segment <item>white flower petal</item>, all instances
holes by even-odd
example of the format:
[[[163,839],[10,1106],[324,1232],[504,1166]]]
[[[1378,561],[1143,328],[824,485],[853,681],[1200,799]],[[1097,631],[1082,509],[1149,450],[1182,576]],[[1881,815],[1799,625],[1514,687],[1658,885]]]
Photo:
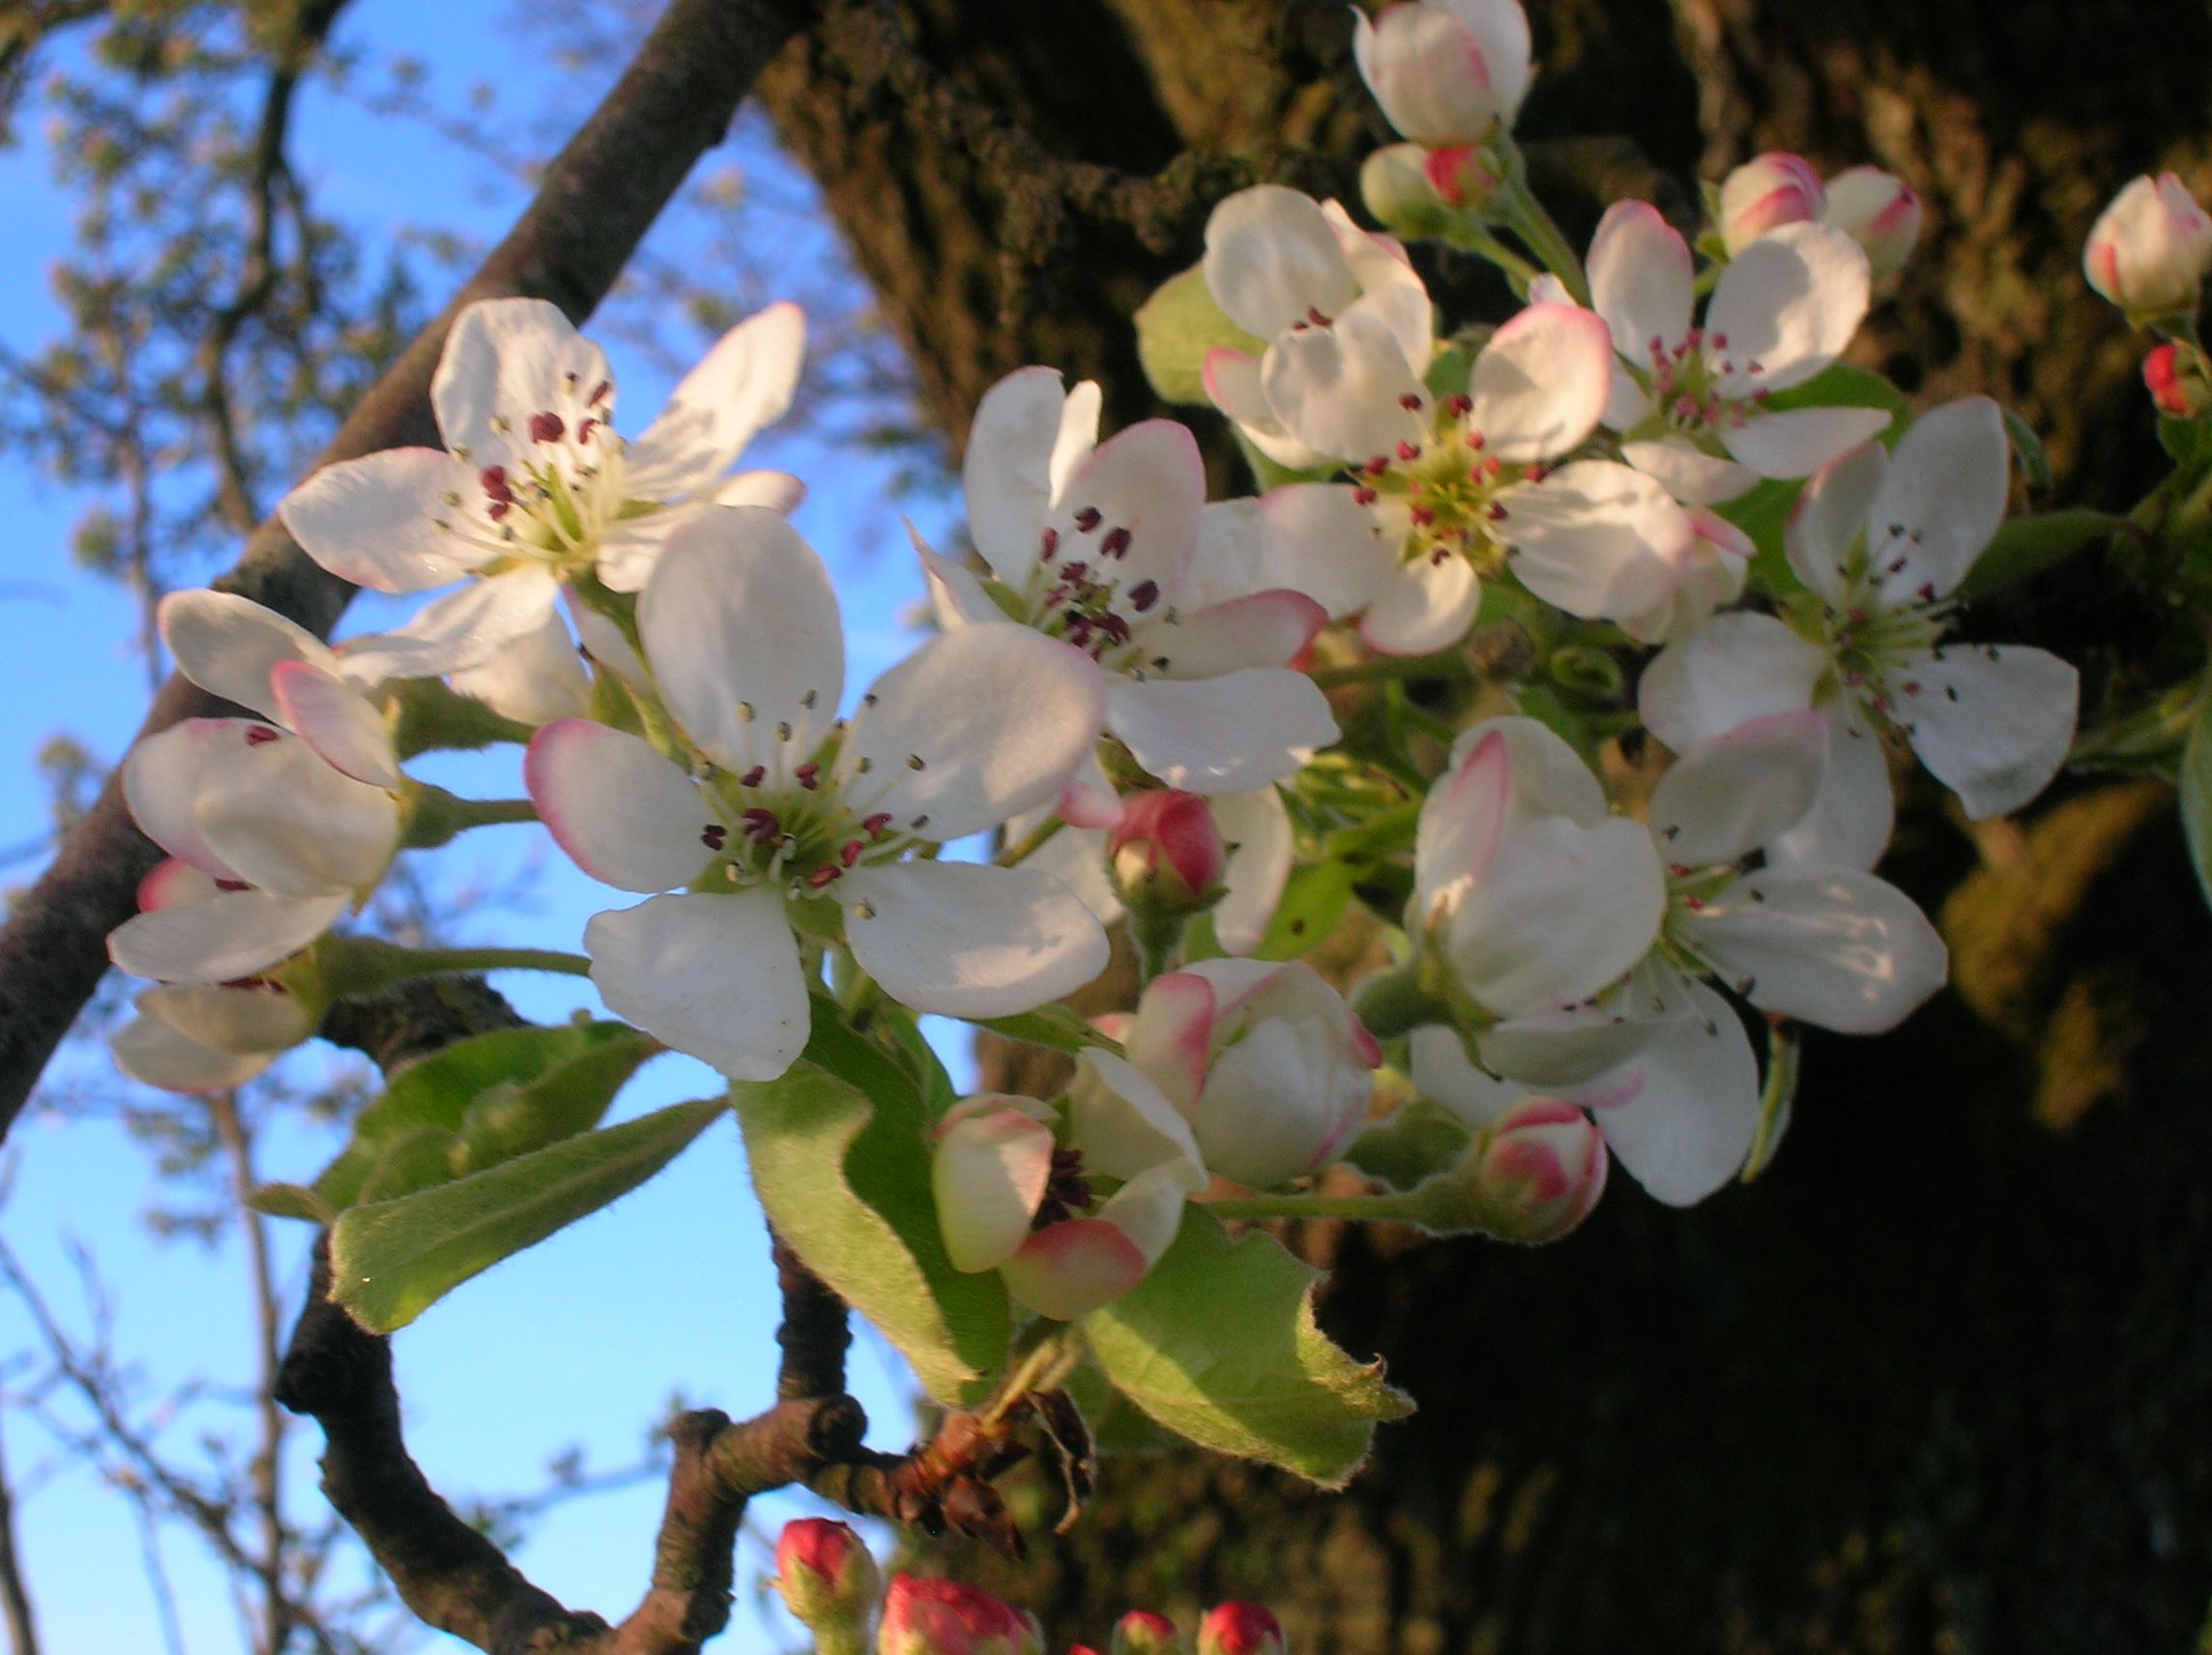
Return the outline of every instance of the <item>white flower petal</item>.
[[[433,602],[393,631],[348,640],[343,660],[344,674],[356,682],[438,676],[481,665],[511,642],[542,626],[554,608],[560,592],[555,579],[539,566],[519,566],[495,575],[476,579]]]
[[[1144,670],[1166,678],[1186,680],[1209,678],[1250,667],[1286,667],[1300,657],[1328,620],[1325,608],[1303,593],[1280,588],[1170,615],[1143,634]]]
[[[602,526],[594,567],[598,580],[612,591],[637,594],[647,586],[670,539],[681,530],[712,514],[718,505],[700,500],[655,509],[639,516],[621,520]]]
[[[1755,386],[1779,392],[1806,381],[1837,360],[1855,333],[1869,306],[1871,270],[1864,250],[1845,231],[1818,222],[1799,222],[1780,226],[1745,247],[1722,273],[1704,319],[1708,356],[1719,354],[1724,396],[1746,396]]]
[[[1198,1107],[1211,1060],[1211,1039],[1221,1003],[1213,981],[1208,973],[1186,970],[1163,973],[1147,985],[1122,1040],[1129,1061],[1186,1120]]]
[[[1491,1075],[1468,1060],[1458,1032],[1442,1025],[1429,1025],[1413,1030],[1410,1037],[1410,1077],[1419,1093],[1443,1107],[1467,1125],[1477,1130],[1490,1126],[1515,1104],[1531,1094],[1528,1087]]]
[[[1270,786],[1251,792],[1215,797],[1209,805],[1225,844],[1231,848],[1222,877],[1228,893],[1211,912],[1216,941],[1232,955],[1247,954],[1259,945],[1278,905],[1294,862],[1295,849],[1289,814],[1277,790]]]
[[[1828,765],[1811,809],[1797,825],[1768,842],[1765,849],[1769,863],[1838,866],[1870,871],[1885,854],[1894,826],[1895,806],[1888,764],[1881,741],[1860,716],[1854,699],[1836,696],[1820,709],[1828,735]]]
[[[253,975],[284,960],[316,939],[351,904],[350,892],[295,900],[256,889],[221,893],[204,902],[142,913],[108,934],[110,961],[129,974],[171,982],[220,983]]]
[[[1072,891],[1104,926],[1118,922],[1125,912],[1106,866],[1106,830],[1065,825],[1020,864],[1053,876]],[[1014,819],[1007,826],[1007,839],[1015,843],[1042,821],[1047,812],[1037,811]]]
[[[1189,428],[1176,421],[1156,419],[1127,428],[1090,451],[1069,475],[1047,514],[1045,533],[1056,537],[1056,563],[1082,562],[1092,580],[1119,586],[1118,607],[1129,617],[1180,604],[1199,538],[1206,489],[1204,464]],[[1155,590],[1155,597],[1138,612],[1132,595],[1149,582]],[[1034,553],[1030,566],[1011,581],[1019,591],[1028,589],[1037,566]]]
[[[1686,569],[1696,541],[1695,524],[1658,480],[1629,466],[1607,460],[1583,460],[1564,465],[1538,483],[1519,485],[1500,494],[1497,503],[1507,513],[1497,529],[1514,551],[1513,569],[1523,585],[1539,597],[1584,618],[1622,619],[1643,613],[1669,597]]]
[[[877,680],[849,726],[835,770],[851,800],[894,817],[899,827],[943,843],[987,828],[1054,798],[1095,745],[1106,707],[1101,675],[1090,659],[1063,643],[1020,625],[988,624],[938,635]]]
[[[1588,999],[1622,974],[1649,949],[1667,905],[1663,871],[1643,825],[1618,817],[1586,828],[1559,816],[1508,825],[1481,875],[1473,881],[1450,924],[1446,953],[1468,993],[1501,1018],[1525,1016]]]
[[[1345,313],[1347,317],[1361,317],[1382,324],[1395,339],[1410,370],[1418,378],[1424,375],[1434,354],[1434,308],[1424,287],[1416,279],[1394,281],[1368,291]]]
[[[1867,525],[1869,510],[1881,488],[1891,460],[1880,444],[1870,442],[1832,460],[1806,483],[1794,505],[1786,531],[1786,551],[1792,570],[1833,609],[1848,602],[1852,549]]]
[[[1279,334],[1262,362],[1263,386],[1268,402],[1290,433],[1308,448],[1344,461],[1358,462],[1392,453],[1400,443],[1419,445],[1427,435],[1420,411],[1431,399],[1387,327],[1371,317],[1352,313],[1328,328],[1311,327]]]
[[[248,1082],[267,1068],[275,1057],[273,1053],[240,1054],[220,1053],[200,1045],[160,1019],[139,1014],[110,1037],[109,1045],[117,1068],[131,1080],[167,1090],[191,1093],[211,1093],[230,1090]]]
[[[269,675],[282,723],[302,737],[327,764],[353,780],[394,791],[404,784],[391,730],[374,705],[335,674],[304,660],[278,661]]]
[[[1473,363],[1469,389],[1473,407],[1466,417],[1470,428],[1485,436],[1488,452],[1505,464],[1551,459],[1577,446],[1596,427],[1610,396],[1614,361],[1605,324],[1592,312],[1568,305],[1528,305],[1498,329]]]
[[[1052,496],[1050,471],[1069,401],[1059,371],[1048,366],[1020,367],[991,387],[980,401],[972,423],[963,463],[963,484],[971,538],[996,575],[1018,589],[1025,587],[1040,555],[1040,540]]]
[[[271,684],[270,670],[281,661],[302,661],[333,674],[338,670],[336,657],[323,641],[289,620],[243,596],[205,589],[170,593],[160,600],[157,613],[161,637],[184,676],[200,687],[279,723],[285,721]]]
[[[1068,392],[1061,409],[1058,430],[1052,446],[1048,465],[1049,500],[1058,503],[1069,479],[1098,444],[1097,430],[1102,405],[1102,389],[1096,381],[1079,381]]]
[[[1364,642],[1382,653],[1418,656],[1450,648],[1465,636],[1480,606],[1481,583],[1473,566],[1464,557],[1398,559],[1394,548],[1384,548],[1385,561],[1373,585],[1371,600],[1358,627]]]
[[[1299,483],[1276,488],[1259,499],[1255,508],[1256,554],[1244,592],[1280,588],[1302,593],[1320,602],[1331,619],[1341,619],[1367,606],[1382,577],[1395,565],[1395,553],[1372,511],[1358,503],[1350,484]]]
[[[1999,409],[1988,396],[1972,396],[1942,405],[1918,419],[1901,439],[1865,519],[1873,579],[1893,603],[1928,602],[1951,594],[1996,534],[2004,515],[2009,485],[2009,443]]]
[[[1649,1043],[1657,1025],[1601,1004],[1580,1004],[1528,1014],[1497,1023],[1476,1036],[1484,1061],[1500,1075],[1523,1088],[1548,1089],[1586,1085],[1617,1067]]]
[[[575,642],[558,612],[552,612],[538,628],[514,639],[482,664],[451,675],[452,689],[480,701],[501,716],[528,725],[539,726],[563,717],[581,716],[590,711],[591,680]]]
[[[678,385],[658,417],[627,450],[627,486],[632,494],[643,499],[672,500],[706,487],[724,473],[759,431],[788,411],[798,382],[804,351],[805,318],[798,305],[785,302],[771,305],[729,330]]]
[[[939,1129],[932,1161],[932,1187],[941,1229],[954,1269],[974,1273],[998,1266],[1022,1247],[1050,1180],[1055,1139],[1050,1128],[1012,1106],[990,1110],[972,1110]]]
[[[477,469],[436,449],[404,447],[335,463],[313,474],[279,503],[278,516],[305,552],[323,568],[358,585],[388,593],[408,593],[451,584],[492,555],[488,549],[468,544],[454,529],[491,533],[473,503],[482,495]]]
[[[622,889],[650,893],[680,887],[698,878],[716,856],[708,839],[739,837],[740,825],[713,821],[719,808],[676,766],[636,736],[582,718],[568,718],[543,726],[532,740],[525,755],[524,781],[541,821],[569,857],[591,877]]]
[[[1129,1179],[1157,1165],[1179,1161],[1195,1168],[1205,1165],[1188,1121],[1160,1088],[1134,1063],[1094,1048],[1079,1055],[1067,1103],[1067,1141],[1084,1154],[1086,1165],[1110,1177]]]
[[[781,516],[760,508],[713,508],[672,537],[637,608],[639,633],[666,705],[685,733],[721,767],[742,775],[759,764],[773,777],[788,777],[793,767],[809,759],[836,716],[844,677],[844,650],[836,595],[819,556]]]
[[[1305,675],[1279,668],[1247,668],[1207,680],[1132,682],[1118,678],[1107,684],[1106,727],[1126,744],[1141,766],[1172,788],[1208,796],[1242,793],[1291,775],[1306,764],[1317,749],[1332,744],[1339,734],[1325,697]]]
[[[1663,774],[1648,799],[1647,822],[1664,860],[1694,868],[1737,860],[1801,822],[1813,805],[1826,768],[1828,740],[1826,722],[1820,713],[1809,710],[1764,715],[1693,747]]]
[[[1756,484],[1761,475],[1744,465],[1704,453],[1684,442],[1670,440],[1628,442],[1621,445],[1623,458],[1635,468],[1655,478],[1675,499],[1688,507],[1721,503],[1736,498]]]
[[[1012,1299],[1044,1318],[1071,1322],[1124,1295],[1140,1283],[1153,1260],[1122,1225],[1107,1218],[1103,1210],[1098,1216],[1069,1220],[1032,1234],[999,1270]],[[1142,1228],[1148,1238],[1164,1227],[1156,1209],[1167,1206],[1179,1223],[1182,1194],[1154,1177],[1125,1185],[1109,1204],[1133,1214],[1142,1208]]]
[[[239,732],[234,745],[218,749],[201,772],[192,806],[208,846],[250,884],[277,895],[302,899],[365,889],[380,879],[396,850],[400,827],[397,804],[387,791],[353,779],[333,768],[305,740],[264,727]]]
[[[173,857],[214,879],[235,882],[241,877],[208,842],[193,808],[202,779],[210,767],[220,762],[249,731],[270,728],[251,719],[190,718],[136,741],[124,759],[122,778],[125,798],[137,827]]]
[[[135,892],[136,906],[141,913],[184,906],[212,899],[220,889],[214,877],[178,857],[170,857],[159,863],[142,878]]]
[[[781,894],[772,889],[757,888],[727,895],[681,893],[655,896],[634,908],[599,913],[586,925],[584,943],[592,961],[591,977],[609,1008],[673,1048],[701,1060],[736,1081],[771,1081],[783,1074],[805,1047],[809,1031],[808,996]]]
[[[1697,914],[1692,927],[1699,945],[1753,1004],[1847,1034],[1875,1034],[1893,1029],[1944,984],[1948,952],[1933,925],[1905,893],[1868,872],[1835,867],[1769,867],[1739,878]]]
[[[802,479],[786,472],[761,469],[739,473],[713,488],[706,498],[713,504],[735,507],[753,506],[766,508],[787,516],[804,503],[808,490]]]
[[[558,307],[542,300],[515,298],[480,301],[464,309],[450,332],[430,392],[440,431],[448,448],[474,466],[513,465],[533,450],[528,428],[531,417],[571,400],[584,399],[612,378],[600,348],[580,335]]]
[[[1684,239],[1648,203],[1623,200],[1610,207],[1601,219],[1588,249],[1588,273],[1594,309],[1608,326],[1615,351],[1647,373],[1655,367],[1654,347],[1669,358],[1684,342],[1690,328],[1694,303],[1694,276],[1690,250]]]
[[[139,1011],[168,1024],[196,1044],[213,1051],[237,1055],[271,1054],[285,1051],[310,1037],[320,1017],[292,993],[275,984],[239,987],[194,984],[163,984],[138,994],[134,1002]]]
[[[1823,650],[1800,638],[1775,617],[1750,613],[1717,615],[1686,639],[1668,646],[1647,665],[1639,686],[1640,712],[1647,729],[1677,754],[1753,718],[1775,712],[1798,711],[1811,705],[1814,685],[1829,662]]]
[[[1097,920],[1075,895],[1047,874],[1023,866],[1008,868],[938,861],[908,861],[882,867],[859,867],[830,888],[847,909],[847,939],[856,962],[896,1001],[917,1010],[971,1019],[1007,1016],[1061,998],[1092,980],[1108,964],[1110,949]],[[861,901],[873,912],[867,918],[856,910]]]
[[[1453,743],[1453,763],[1461,763],[1494,734],[1499,736],[1510,758],[1509,786],[1513,809],[1522,816],[1548,814],[1564,815],[1586,827],[1609,820],[1611,812],[1602,784],[1575,749],[1541,721],[1524,715],[1503,715],[1488,719],[1463,730]]]
[[[1633,1089],[1624,1100],[1597,1105],[1591,1112],[1608,1147],[1649,1194],[1670,1205],[1686,1206],[1703,1199],[1735,1176],[1756,1135],[1761,1104],[1756,1058],[1736,1014],[1719,995],[1695,982],[1689,986],[1698,1012],[1667,1024],[1641,1055],[1597,1085],[1612,1094]]]
[[[2073,741],[2078,711],[2080,675],[2072,665],[2043,651],[2021,646],[1949,644],[1922,659],[1892,671],[1885,682],[1893,702],[1893,712],[1927,769],[1958,795],[1970,820],[1981,820],[2014,811],[2037,797],[2056,772]]]
[[[1450,769],[1432,784],[1419,811],[1415,846],[1415,896],[1408,929],[1431,924],[1441,904],[1456,905],[1488,867],[1509,814],[1515,767],[1513,745],[1505,730],[1486,730],[1475,740],[1455,745]]]
[[[1741,465],[1763,478],[1793,479],[1808,477],[1838,456],[1887,428],[1892,419],[1887,410],[1858,407],[1819,406],[1768,412],[1748,412],[1741,425],[1724,423],[1718,433],[1723,444]]]
[[[910,520],[905,523],[913,545],[921,564],[925,586],[939,628],[948,633],[966,625],[1003,622],[1010,619],[991,598],[976,576],[963,565],[935,553]]]
[[[1342,315],[1360,295],[1352,270],[1321,207],[1309,196],[1279,186],[1262,185],[1230,195],[1213,209],[1205,231],[1204,277],[1217,305],[1237,327],[1260,339],[1269,339],[1295,324],[1311,322],[1315,311],[1327,320]]]

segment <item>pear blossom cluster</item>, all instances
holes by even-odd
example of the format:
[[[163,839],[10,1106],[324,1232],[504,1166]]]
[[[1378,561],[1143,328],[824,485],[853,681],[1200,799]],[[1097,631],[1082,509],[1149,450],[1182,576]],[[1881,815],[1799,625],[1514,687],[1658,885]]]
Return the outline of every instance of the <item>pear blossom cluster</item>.
[[[843,617],[829,567],[791,519],[806,489],[740,456],[793,401],[804,322],[780,304],[733,328],[635,438],[622,437],[606,357],[547,304],[489,300],[457,319],[432,387],[441,444],[329,465],[283,502],[284,526],[333,574],[425,603],[396,627],[332,646],[243,597],[197,591],[164,600],[160,633],[186,677],[243,712],[189,720],[139,743],[122,777],[134,819],[165,854],[110,953],[148,987],[114,1052],[132,1076],[189,1089],[238,1086],[320,1024],[347,929],[400,852],[527,815],[607,894],[580,958],[608,1011],[742,1085],[773,1085],[806,1058],[827,1019],[868,1040],[941,1015],[1070,1051],[1073,1078],[1048,1097],[985,1091],[930,1106],[926,1194],[953,1272],[997,1278],[1023,1313],[1074,1321],[1137,1290],[1205,1203],[1243,1215],[1403,1215],[1420,1181],[1360,1149],[1422,1109],[1444,1120],[1453,1207],[1520,1241],[1564,1235],[1599,1203],[1615,1162],[1659,1202],[1689,1205],[1756,1171],[1788,1120],[1798,1029],[1881,1034],[1945,983],[1945,944],[1909,895],[1881,877],[1899,781],[1916,764],[1976,822],[2026,807],[2057,774],[2075,741],[2079,675],[2046,651],[1987,639],[1965,598],[2010,508],[2014,436],[1987,396],[1915,410],[1848,353],[1921,232],[1922,205],[1903,179],[1761,155],[1711,188],[1703,227],[1619,201],[1577,250],[1531,195],[1511,130],[1534,71],[1515,0],[1422,0],[1356,17],[1357,65],[1404,143],[1367,167],[1366,215],[1266,183],[1221,200],[1177,293],[1177,333],[1146,346],[1228,420],[1256,488],[1214,501],[1191,428],[1164,417],[1103,431],[1101,387],[1025,365],[981,398],[961,467],[965,535],[910,535],[932,624],[908,654],[864,688],[847,682]],[[2212,225],[2169,178],[2130,188],[2090,241],[2088,278],[2138,316],[2192,305],[2212,254]],[[953,1591],[894,1581],[879,1644],[888,1655],[1024,1641]],[[1440,241],[1496,261],[1519,303],[1494,325],[1453,326],[1407,241]],[[407,773],[419,753],[497,740],[522,743],[526,801],[461,801]],[[819,1535],[783,1562],[787,1591],[874,1596],[874,1576]],[[1119,926],[1139,959],[1133,1007],[1084,1023],[1048,1009],[1107,973]],[[2163,405],[2212,406],[2212,373],[2179,329],[2152,384]],[[1362,966],[1316,953],[1352,911],[1370,919]],[[1266,1647],[1241,1620],[1214,1640],[1224,1655]],[[1349,1157],[1364,1198],[1316,1193]]]

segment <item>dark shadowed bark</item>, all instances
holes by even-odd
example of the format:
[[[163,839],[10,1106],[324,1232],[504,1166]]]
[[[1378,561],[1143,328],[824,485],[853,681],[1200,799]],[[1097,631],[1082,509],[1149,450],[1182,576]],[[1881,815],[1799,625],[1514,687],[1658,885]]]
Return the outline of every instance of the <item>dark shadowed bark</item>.
[[[2023,824],[1965,831],[1920,783],[1887,870],[1943,919],[1958,986],[1885,1040],[1810,1039],[1796,1122],[1771,1173],[1686,1213],[1659,1207],[1622,1176],[1581,1234],[1541,1251],[1315,1227],[1295,1240],[1338,1269],[1323,1317],[1353,1350],[1383,1353],[1423,1412],[1382,1432],[1375,1463],[1342,1498],[1192,1453],[1107,1462],[1103,1496],[1074,1532],[1016,1569],[963,1547],[931,1558],[1040,1610],[1054,1644],[1100,1641],[1120,1609],[1255,1596],[1284,1611],[1299,1651],[2175,1651],[2192,1645],[2212,1595],[2212,942],[2162,786],[2067,782]],[[1544,72],[1522,125],[1539,178],[1579,238],[1606,198],[1645,193],[1678,216],[1705,178],[1764,148],[1799,149],[1828,171],[1870,160],[1904,174],[1928,199],[1930,230],[1899,294],[1878,305],[1856,354],[1927,401],[1987,389],[2045,433],[2062,499],[2124,508],[2154,472],[2136,345],[2079,276],[2080,243],[2097,210],[2130,173],[2205,157],[2212,17],[2194,4],[1974,0],[1555,0],[1531,5]],[[919,367],[932,412],[955,446],[983,389],[1032,360],[1105,380],[1110,421],[1152,414],[1126,320],[1156,279],[1193,261],[1211,196],[1262,177],[1351,195],[1358,156],[1384,135],[1351,70],[1348,18],[1334,0],[1068,0],[1053,5],[855,4],[787,49],[761,83],[783,138],[813,170]],[[2086,664],[2089,695],[2147,649],[2158,624],[2087,559],[1965,624],[2061,649]],[[1432,268],[1448,306],[1477,315],[1503,291],[1451,259]],[[1087,166],[1156,186],[1142,216],[1065,183]],[[1214,421],[1197,418],[1222,479],[1237,475]]]

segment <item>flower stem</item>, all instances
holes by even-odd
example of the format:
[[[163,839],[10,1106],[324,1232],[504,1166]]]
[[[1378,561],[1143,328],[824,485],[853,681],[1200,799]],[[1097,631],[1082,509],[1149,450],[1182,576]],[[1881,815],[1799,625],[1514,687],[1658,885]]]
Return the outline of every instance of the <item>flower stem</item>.
[[[412,850],[442,847],[465,830],[481,826],[537,821],[537,813],[530,799],[467,799],[428,783],[411,782],[407,797],[409,809],[403,844]]]
[[[588,976],[592,965],[588,957],[553,950],[495,947],[410,948],[372,938],[332,935],[315,945],[315,962],[333,998],[371,994],[419,977],[464,973],[521,970]]]
[[[1448,246],[1477,254],[1495,264],[1504,273],[1516,297],[1525,300],[1531,282],[1542,273],[1540,267],[1513,250],[1482,228],[1479,221],[1470,218],[1454,223],[1441,239]]]
[[[997,865],[1004,867],[1017,866],[1049,840],[1065,825],[1057,814],[1049,816],[1018,843],[1002,850],[995,859]]]
[[[1357,683],[1414,679],[1468,678],[1476,676],[1463,650],[1454,650],[1433,654],[1410,656],[1381,656],[1345,666],[1316,669],[1308,674],[1319,688],[1327,689]]]
[[[1511,152],[1511,166],[1499,198],[1505,209],[1505,222],[1530,250],[1566,287],[1577,303],[1586,307],[1590,305],[1590,293],[1581,261],[1562,232],[1528,186],[1525,163],[1517,149]]]

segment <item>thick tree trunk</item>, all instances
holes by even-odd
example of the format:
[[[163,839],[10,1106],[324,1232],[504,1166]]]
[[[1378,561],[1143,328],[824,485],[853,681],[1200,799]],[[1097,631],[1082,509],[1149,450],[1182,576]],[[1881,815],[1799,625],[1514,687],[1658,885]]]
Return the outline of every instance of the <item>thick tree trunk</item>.
[[[1685,1213],[1658,1207],[1623,1177],[1578,1235],[1541,1251],[1312,1229],[1296,1241],[1337,1266],[1324,1319],[1352,1349],[1382,1352],[1423,1411],[1382,1433],[1374,1464],[1341,1498],[1196,1454],[1113,1461],[1086,1522],[1015,1573],[963,1550],[945,1560],[1044,1612],[1054,1645],[1101,1640],[1118,1610],[1255,1596],[1284,1611],[1299,1651],[2177,1651],[2192,1644],[2212,1588],[2212,932],[2159,785],[2069,783],[2025,825],[1965,832],[1923,785],[1887,870],[1943,917],[1959,986],[1887,1040],[1810,1039],[1795,1126],[1769,1175]],[[2079,244],[2097,208],[2131,172],[2203,161],[2212,17],[2180,0],[1554,0],[1530,5],[1545,71],[1522,127],[1584,233],[1604,198],[1644,192],[1678,210],[1692,183],[1766,147],[1800,149],[1829,170],[1871,160],[1905,174],[1928,198],[1931,231],[1898,296],[1878,306],[1859,354],[1930,401],[1984,388],[2021,411],[2049,441],[2060,497],[2124,507],[2153,471],[2136,346],[2079,277]],[[1358,156],[1383,134],[1349,65],[1348,19],[1332,0],[1064,0],[1048,7],[909,0],[903,46],[835,18],[791,48],[761,84],[785,138],[814,171],[917,363],[933,414],[955,444],[983,388],[1029,360],[1104,379],[1113,421],[1151,414],[1126,320],[1156,279],[1195,259],[1208,195],[1262,176],[1349,194]],[[2090,691],[2147,649],[2159,624],[2087,563],[1968,625],[2056,646],[2090,664]],[[1181,193],[1140,226],[1053,214],[1017,171],[976,156],[977,107],[1026,130],[1050,157],[1166,177]],[[1437,270],[1449,303],[1472,312],[1500,291],[1456,266]],[[917,56],[900,69],[853,43]]]

